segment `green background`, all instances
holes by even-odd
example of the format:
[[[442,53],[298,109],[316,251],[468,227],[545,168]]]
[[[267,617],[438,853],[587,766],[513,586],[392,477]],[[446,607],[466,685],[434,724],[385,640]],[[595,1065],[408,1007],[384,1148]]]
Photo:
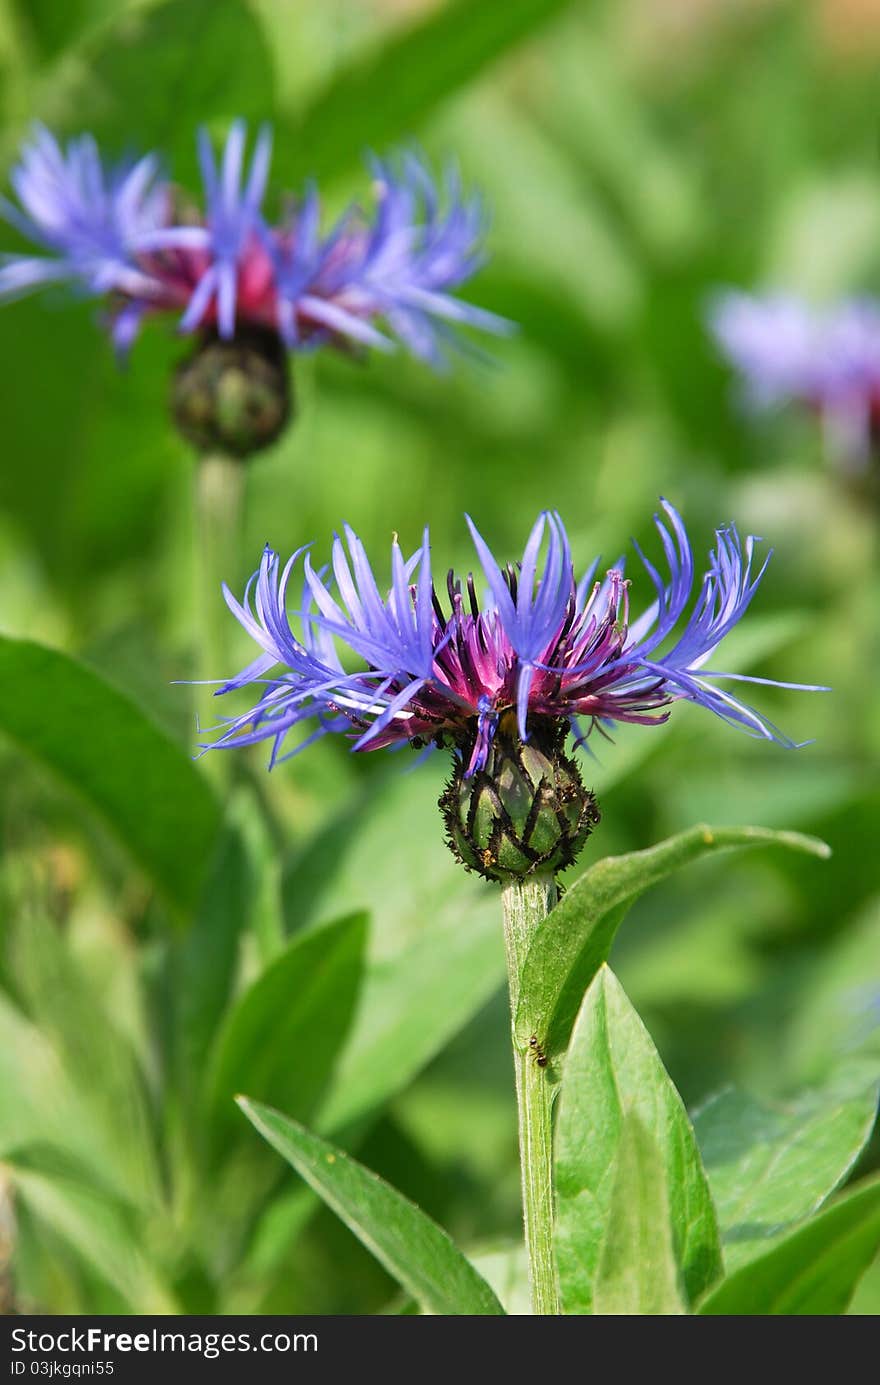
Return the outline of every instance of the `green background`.
[[[753,608],[721,662],[763,676],[833,685],[831,695],[757,689],[754,700],[795,739],[815,742],[795,753],[744,738],[687,705],[661,730],[634,728],[585,766],[604,813],[586,858],[643,847],[696,822],[800,828],[831,843],[831,862],[763,851],[697,865],[641,900],[617,943],[613,963],[689,1104],[733,1081],[774,1096],[824,1075],[840,1056],[871,1045],[879,1014],[877,500],[832,467],[809,417],[746,418],[703,327],[708,296],[719,285],[781,284],[820,298],[880,288],[880,163],[877,112],[880,18],[869,5],[492,0],[431,6],[414,0],[167,0],[163,4],[0,0],[0,153],[7,168],[35,116],[63,134],[92,128],[108,151],[159,147],[174,177],[194,189],[196,125],[222,136],[234,115],[275,123],[270,203],[314,174],[332,211],[368,190],[363,151],[415,141],[438,161],[451,154],[491,206],[490,261],[466,295],[519,323],[518,334],[436,376],[402,355],[356,361],[327,352],[292,362],[298,419],[284,439],[248,469],[244,560],[226,576],[239,589],[268,541],[284,554],[351,521],[382,572],[393,530],[411,550],[430,521],[436,570],[470,563],[463,513],[471,513],[496,552],[516,557],[539,509],[560,509],[580,567],[600,552],[610,565],[635,537],[656,555],[651,518],[661,494],[682,510],[699,556],[725,521],[771,541],[776,553]],[[340,1059],[332,1038],[350,1012],[345,966],[306,1019],[258,1026],[261,1042],[315,1079],[294,1114],[321,1106],[320,1091],[364,1160],[429,1210],[464,1246],[503,1246],[518,1226],[515,1130],[494,892],[462,875],[445,849],[435,805],[443,769],[325,742],[267,777],[262,748],[236,757],[230,833],[250,863],[196,908],[219,811],[190,768],[194,650],[192,458],[167,420],[169,375],[184,349],[165,323],[149,325],[121,373],[88,305],[51,293],[0,311],[0,630],[75,655],[101,682],[39,652],[0,648],[3,984],[12,1058],[0,1065],[5,1190],[18,1208],[17,1302],[58,1311],[149,1311],[155,1302],[195,1311],[381,1312],[395,1287],[327,1212],[298,1214],[294,1179],[277,1191],[231,1109],[254,1199],[229,1245],[213,1245],[207,1207],[238,1213],[235,1176],[208,1196],[211,1163],[187,1155],[192,1110],[168,1039],[183,1007],[204,1036],[239,991],[308,926],[364,910],[376,1014],[412,1013],[371,1049],[369,1026]],[[107,1077],[102,1118],[128,1148],[112,1198],[88,1152],[58,1134],[60,1089],[76,1094]],[[140,1120],[156,1157],[157,1200],[129,1209]],[[632,566],[634,609],[650,598],[647,578]],[[88,1003],[65,978],[68,964],[85,980]],[[429,1013],[433,1038],[420,1046],[419,1015]],[[875,1311],[880,1295],[868,1282],[859,1301]],[[192,1073],[210,1062],[195,1044]]]

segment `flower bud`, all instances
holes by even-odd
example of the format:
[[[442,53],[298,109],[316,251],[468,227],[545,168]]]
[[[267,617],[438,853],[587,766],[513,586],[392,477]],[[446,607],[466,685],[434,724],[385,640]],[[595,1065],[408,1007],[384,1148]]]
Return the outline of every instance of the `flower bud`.
[[[278,336],[269,331],[250,328],[239,332],[231,340],[224,340],[213,334],[204,337],[193,354],[178,366],[173,383],[172,412],[179,431],[199,452],[220,452],[243,459],[275,442],[290,419],[291,403],[287,359]]]
[[[562,740],[555,728],[552,737],[535,731],[528,743],[522,743],[517,735],[496,735],[484,769],[465,778],[466,756],[459,760],[440,800],[450,850],[466,867],[494,881],[527,876],[539,871],[556,873],[573,863],[600,817],[595,797],[584,785],[576,763],[562,751]]]

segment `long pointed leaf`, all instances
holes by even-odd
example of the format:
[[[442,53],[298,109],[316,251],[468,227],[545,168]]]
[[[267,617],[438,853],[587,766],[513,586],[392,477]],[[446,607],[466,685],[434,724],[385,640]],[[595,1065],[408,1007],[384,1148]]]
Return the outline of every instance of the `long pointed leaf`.
[[[728,1272],[766,1252],[769,1242],[817,1210],[846,1177],[870,1137],[877,1111],[878,1079],[843,1071],[819,1091],[807,1093],[792,1102],[762,1103],[732,1089],[719,1094],[694,1114],[694,1125],[718,1211]]]
[[[367,920],[364,914],[354,914],[294,939],[243,995],[230,1012],[218,1036],[205,1078],[204,1109],[214,1147],[222,1147],[236,1127],[233,1096],[247,1084],[265,1098],[307,1117],[319,1100],[350,1023],[359,986]]]
[[[528,37],[570,4],[572,0],[505,0],[504,4],[474,4],[472,0],[453,0],[391,39],[385,46],[353,61],[341,71],[291,132],[290,159],[298,177],[308,173],[326,176],[340,171],[366,148],[378,148],[412,133],[413,127],[439,103],[473,78],[511,47]]]
[[[584,993],[607,956],[626,910],[643,892],[688,863],[723,849],[775,845],[827,858],[830,849],[819,840],[801,834],[754,827],[730,828],[694,827],[648,849],[618,857],[608,857],[589,868],[567,892],[536,931],[526,959],[516,1020],[517,1037],[524,1042],[537,1032],[547,1054],[557,1059],[565,1048]]]
[[[676,1257],[689,1297],[693,1300],[718,1279],[722,1271],[720,1244],[713,1203],[692,1128],[679,1095],[664,1068],[651,1039],[611,970],[603,965],[584,999],[565,1064],[557,1123],[555,1160],[558,1209],[556,1248],[563,1305],[567,1313],[594,1312],[593,1297],[602,1244],[608,1232],[614,1189],[615,1170],[626,1116],[633,1112],[651,1133],[658,1146],[666,1175]]]
[[[758,1259],[751,1261],[724,1280],[699,1306],[698,1313],[705,1315],[842,1315],[858,1282],[880,1248],[880,1180],[875,1179],[857,1187],[833,1203]]]
[[[277,1112],[241,1096],[239,1106],[254,1126],[336,1213],[397,1281],[430,1313],[452,1315],[498,1315],[504,1312],[493,1292],[441,1228],[394,1188],[343,1152]]]

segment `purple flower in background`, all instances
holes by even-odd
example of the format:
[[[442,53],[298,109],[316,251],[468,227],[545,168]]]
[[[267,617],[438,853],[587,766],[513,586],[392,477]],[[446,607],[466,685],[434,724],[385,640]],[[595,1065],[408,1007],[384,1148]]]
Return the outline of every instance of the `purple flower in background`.
[[[851,469],[863,469],[870,456],[880,420],[880,304],[867,299],[846,299],[822,310],[792,295],[776,294],[753,296],[736,290],[717,295],[709,314],[709,326],[720,350],[740,376],[744,399],[750,407],[763,410],[796,403],[820,416],[832,454]]]
[[[251,687],[259,692],[254,706],[221,725],[205,749],[272,741],[272,765],[280,759],[288,733],[303,724],[314,738],[332,732],[350,735],[355,751],[409,743],[452,747],[467,780],[487,768],[498,735],[523,745],[557,743],[571,730],[577,744],[620,721],[652,725],[666,720],[675,701],[692,701],[752,736],[793,746],[763,715],[717,684],[730,680],[766,683],[706,667],[720,644],[746,613],[769,561],[756,565],[754,538],[741,541],[733,525],[718,530],[706,573],[696,582],[693,555],[682,519],[667,502],[655,520],[667,573],[663,574],[639,549],[655,599],[635,621],[630,619],[629,586],[622,563],[594,581],[597,562],[577,581],[564,525],[557,514],[540,515],[518,564],[502,568],[472,523],[471,532],[489,594],[480,601],[472,574],[462,584],[451,570],[439,595],[432,579],[428,534],[412,557],[405,558],[395,538],[391,555],[391,588],[383,594],[360,540],[349,527],[333,543],[329,570],[316,571],[306,550],[299,549],[284,567],[268,547],[241,603],[226,589],[229,608],[262,651],[257,660],[218,689],[219,695]],[[302,564],[302,597],[291,613],[289,591],[293,572]]]
[[[147,315],[174,313],[180,331],[211,333],[226,341],[243,334],[270,334],[289,348],[358,343],[390,350],[396,338],[421,359],[441,365],[444,345],[453,340],[450,323],[496,332],[510,331],[511,323],[460,300],[455,293],[483,262],[486,225],[480,199],[465,195],[455,174],[448,174],[441,190],[425,165],[411,155],[373,164],[375,208],[369,213],[352,204],[329,232],[322,234],[319,194],[311,183],[299,203],[287,198],[287,210],[277,224],[269,223],[262,208],[270,169],[271,131],[263,126],[247,165],[245,122],[235,121],[218,160],[205,130],[199,131],[199,156],[205,195],[205,213],[179,220],[180,195],[158,176],[158,157],[149,155],[138,162],[108,169],[90,135],[71,140],[64,152],[49,132],[38,127],[10,178],[21,206],[0,199],[0,216],[40,247],[42,255],[5,255],[0,268],[0,300],[9,300],[50,282],[65,280],[107,300],[111,330],[118,349],[128,349]]]
[[[0,198],[0,216],[40,249],[40,256],[0,256],[0,299],[11,300],[48,283],[65,281],[77,284],[91,294],[104,295],[114,293],[136,300],[151,291],[150,281],[137,259],[138,240],[166,222],[170,207],[167,189],[158,179],[158,162],[154,155],[105,169],[95,142],[89,134],[70,141],[64,152],[47,129],[38,126],[10,178],[20,206]]]

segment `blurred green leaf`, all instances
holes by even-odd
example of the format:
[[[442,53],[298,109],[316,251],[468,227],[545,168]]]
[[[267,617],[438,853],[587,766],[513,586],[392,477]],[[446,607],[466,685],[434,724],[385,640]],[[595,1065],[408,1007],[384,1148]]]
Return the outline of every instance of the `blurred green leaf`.
[[[230,1001],[234,986],[241,934],[247,924],[254,883],[251,865],[239,827],[228,821],[219,836],[202,895],[191,926],[173,949],[170,959],[171,980],[176,1000],[177,1058],[188,1078],[200,1074],[218,1027]]]
[[[343,68],[297,123],[291,121],[283,132],[288,149],[288,161],[297,177],[337,174],[369,148],[380,150],[388,143],[412,135],[413,129],[434,107],[474,78],[512,46],[530,36],[569,5],[572,0],[508,0],[502,5],[475,5],[469,0],[451,0],[377,49]]]
[[[877,1114],[878,1079],[866,1083],[864,1074],[843,1073],[821,1090],[808,1093],[793,1101],[768,1105],[731,1089],[713,1098],[694,1115],[694,1126],[718,1212],[728,1273],[765,1251],[769,1240],[778,1238],[787,1228],[811,1215],[846,1178],[870,1136]]]
[[[697,1309],[703,1315],[842,1315],[859,1280],[880,1247],[880,1181],[876,1179],[853,1188],[761,1256],[738,1269],[713,1290]]]
[[[721,1251],[714,1207],[694,1134],[681,1099],[665,1070],[650,1037],[609,967],[602,966],[585,997],[574,1028],[564,1071],[557,1122],[555,1160],[558,1209],[556,1248],[563,1308],[566,1313],[594,1312],[593,1300],[603,1241],[608,1229],[615,1184],[615,1168],[626,1115],[633,1112],[653,1134],[666,1173],[675,1257],[691,1301],[705,1291],[722,1273]]]
[[[547,1053],[557,1058],[565,1049],[584,991],[608,955],[617,929],[631,904],[652,885],[694,860],[726,848],[775,845],[826,857],[829,849],[817,839],[794,833],[773,831],[761,828],[712,828],[700,825],[646,850],[619,857],[608,857],[589,868],[567,892],[535,932],[526,960],[515,1027],[518,1038],[525,1043],[531,1034],[537,1033]]]
[[[445,846],[437,800],[449,771],[441,754],[421,766],[398,755],[390,768],[345,802],[286,864],[282,895],[288,932],[336,917],[349,908],[364,908],[371,916],[375,955],[390,955],[423,937],[427,916],[439,926],[453,920],[468,928],[478,913],[499,913],[493,890],[463,871]]]
[[[789,1032],[786,1045],[798,1084],[828,1084],[842,1061],[864,1055],[875,1071],[880,1071],[880,1009],[878,1002],[880,983],[876,968],[866,964],[866,960],[880,958],[880,897],[874,897],[848,924],[845,931],[833,939],[809,974],[805,990]],[[876,808],[873,804],[869,821],[877,821]]]
[[[56,132],[90,130],[104,147],[117,151],[155,149],[174,163],[173,174],[178,177],[196,172],[195,133],[199,125],[241,117],[257,121],[273,115],[273,65],[261,28],[245,0],[167,0],[160,4],[136,6],[114,16],[63,56],[46,77],[38,105],[41,118]]]
[[[88,27],[132,5],[137,0],[66,0],[62,5],[53,0],[12,0],[12,6],[41,57],[50,58],[74,40]]]
[[[112,1189],[120,1197],[130,1195],[129,1165],[120,1166],[119,1138],[101,1122],[96,1121],[87,1093],[72,1083],[57,1052],[42,1031],[4,997],[0,995],[0,1158],[14,1166],[22,1151],[37,1146],[64,1152],[79,1166],[90,1169],[96,1181]]]
[[[784,775],[770,758],[763,759],[748,749],[709,770],[702,740],[695,738],[682,759],[681,785],[673,806],[674,823],[705,819],[710,809],[719,830],[733,824],[760,804],[761,815],[768,827],[792,823],[810,825],[818,821],[826,831],[823,819],[851,801],[863,783],[864,767],[840,757],[810,756],[809,749],[787,767]]]
[[[425,936],[399,954],[372,964],[366,972],[363,993],[351,1035],[318,1116],[321,1129],[337,1130],[380,1106],[383,1102],[403,1088],[466,1023],[497,988],[503,977],[503,953],[498,920],[482,916],[470,926],[435,927],[427,918]]]
[[[623,234],[635,239],[646,259],[669,258],[692,250],[707,216],[694,176],[695,157],[684,143],[669,140],[655,111],[646,103],[632,76],[616,58],[613,33],[604,32],[587,6],[581,5],[553,36],[551,64],[545,73],[535,72],[535,79],[553,83],[554,100],[541,102],[541,112],[555,141],[570,153],[573,162],[594,184],[598,184],[621,214]]]
[[[880,1256],[877,1256],[861,1278],[849,1303],[846,1311],[849,1316],[878,1316],[880,1312]]]
[[[167,418],[168,373],[175,350],[161,326],[144,332],[130,370],[120,371],[105,335],[96,329],[96,304],[77,302],[67,290],[4,305],[0,318],[0,355],[28,363],[4,398],[5,427],[16,463],[0,471],[0,504],[26,529],[34,556],[51,580],[51,594],[69,620],[74,609],[82,620],[82,648],[93,648],[102,625],[91,617],[92,602],[114,589],[123,570],[136,585],[119,590],[126,619],[136,610],[147,621],[161,574],[156,559],[167,551],[170,519],[187,518],[186,478],[189,464],[184,446],[175,440]],[[3,629],[31,636],[34,632],[10,602]],[[167,684],[173,676],[154,658],[154,679]],[[181,497],[172,510],[168,488],[177,482]],[[152,540],[150,563],[138,567],[137,561]],[[175,690],[178,703],[189,702],[185,692]]]
[[[261,964],[265,965],[285,949],[287,940],[282,897],[283,857],[279,845],[277,824],[269,822],[265,804],[258,793],[249,792],[242,795],[237,807],[236,820],[250,864],[252,886],[249,908],[250,925]]]
[[[627,1112],[623,1118],[614,1166],[614,1180],[609,1204],[607,1226],[597,1268],[593,1293],[593,1314],[598,1315],[677,1315],[686,1313],[673,1241],[665,1164],[658,1145],[634,1112]]]
[[[221,1148],[236,1125],[233,1097],[246,1087],[290,1110],[307,1117],[321,1097],[341,1045],[347,1033],[360,984],[367,919],[361,912],[296,937],[237,1000],[217,1037],[205,1077],[203,1107],[213,1148]]]
[[[25,913],[15,928],[11,949],[15,978],[32,1020],[52,1046],[70,1087],[72,1100],[79,1104],[91,1135],[92,1159],[103,1148],[112,1160],[115,1186],[125,1190],[132,1201],[154,1207],[161,1200],[161,1176],[157,1163],[145,1081],[127,1039],[111,1023],[99,993],[72,956],[59,928],[40,915]]]
[[[537,128],[530,108],[490,87],[473,90],[444,124],[444,143],[467,150],[467,172],[491,191],[493,252],[503,266],[511,266],[525,280],[541,287],[547,295],[561,294],[567,301],[559,322],[562,333],[570,313],[578,313],[580,349],[576,373],[581,390],[593,387],[583,376],[590,371],[591,343],[598,333],[603,355],[619,344],[615,339],[635,318],[642,293],[642,270],[620,227],[589,180],[585,180],[560,148]],[[514,161],[519,175],[513,179],[498,177],[498,170],[509,166]],[[478,124],[482,134],[477,143],[468,134]],[[543,493],[556,480],[545,476]],[[519,323],[518,301],[513,302],[514,319]]]
[[[86,1183],[55,1172],[50,1175],[17,1167],[13,1171],[14,1187],[31,1211],[47,1223],[110,1284],[125,1297],[133,1311],[157,1314],[175,1313],[178,1308],[171,1294],[161,1281],[143,1248],[143,1227],[132,1221],[124,1206]]]
[[[240,1277],[249,1286],[253,1284],[262,1285],[281,1266],[300,1232],[315,1212],[315,1199],[309,1187],[297,1182],[294,1187],[277,1194],[268,1204],[255,1223],[253,1234],[239,1268]],[[235,1291],[239,1286],[233,1281],[229,1287]]]
[[[252,1124],[318,1194],[381,1263],[428,1312],[449,1315],[503,1314],[503,1309],[486,1283],[437,1224],[387,1183],[344,1153],[277,1112],[241,1097],[239,1105]]]
[[[49,768],[99,812],[150,877],[174,904],[185,910],[196,904],[219,825],[219,809],[212,793],[194,765],[136,705],[101,677],[68,655],[33,643],[0,637],[0,685],[4,690],[0,713],[0,730]]]

